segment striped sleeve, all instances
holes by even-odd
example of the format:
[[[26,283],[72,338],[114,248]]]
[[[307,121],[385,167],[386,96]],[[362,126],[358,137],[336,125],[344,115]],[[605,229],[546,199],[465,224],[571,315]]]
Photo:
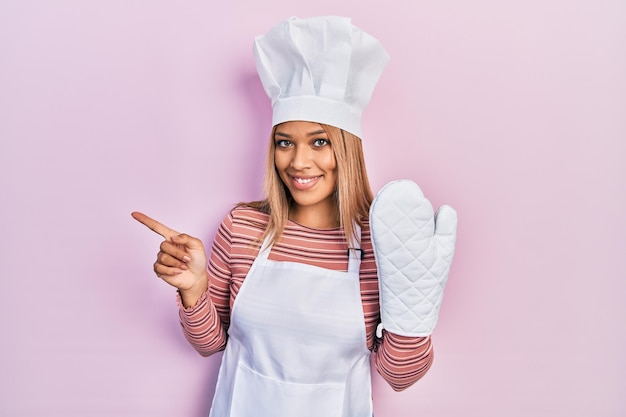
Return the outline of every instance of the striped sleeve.
[[[384,378],[395,391],[401,391],[406,389],[423,377],[431,366],[434,358],[434,353],[430,336],[426,337],[406,337],[383,331],[383,337],[380,342],[379,346],[375,355],[374,361],[377,372]]]
[[[177,296],[179,307],[179,316],[184,335],[193,347],[203,356],[208,356],[224,349],[226,345],[230,311],[230,279],[231,275],[230,266],[232,216],[228,215],[220,226],[213,242],[209,259],[208,270],[209,284],[208,289],[192,308],[184,308],[180,299],[180,295]]]

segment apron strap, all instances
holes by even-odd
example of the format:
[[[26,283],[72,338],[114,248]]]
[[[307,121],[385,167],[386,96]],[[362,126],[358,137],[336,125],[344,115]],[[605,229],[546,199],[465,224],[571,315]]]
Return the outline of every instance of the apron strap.
[[[271,246],[269,245],[272,237],[269,233],[268,235],[264,240],[257,256],[257,259],[262,260],[267,260],[270,252],[271,252]]]
[[[348,272],[353,273],[359,274],[361,261],[363,259],[364,253],[361,248],[348,248],[349,263],[348,268]],[[356,241],[358,246],[360,246],[361,240],[361,230],[358,224],[354,224],[354,228]]]

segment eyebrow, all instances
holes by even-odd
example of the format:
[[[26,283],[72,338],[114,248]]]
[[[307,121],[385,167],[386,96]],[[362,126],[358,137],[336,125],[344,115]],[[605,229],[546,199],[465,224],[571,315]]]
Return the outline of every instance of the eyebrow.
[[[306,135],[307,137],[314,136],[322,134],[326,134],[326,132],[322,129],[314,131],[310,132],[309,131]],[[286,133],[278,131],[276,131],[274,136],[278,136],[288,138],[292,138],[292,135],[290,135]]]

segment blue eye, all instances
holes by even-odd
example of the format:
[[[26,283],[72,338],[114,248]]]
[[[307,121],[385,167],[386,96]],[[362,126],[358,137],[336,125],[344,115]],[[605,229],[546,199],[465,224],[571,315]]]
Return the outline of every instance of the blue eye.
[[[286,148],[292,145],[292,144],[289,140],[281,139],[275,141],[275,146],[278,148]]]
[[[330,142],[326,139],[315,139],[313,143],[314,146],[317,147],[322,147],[330,144]]]

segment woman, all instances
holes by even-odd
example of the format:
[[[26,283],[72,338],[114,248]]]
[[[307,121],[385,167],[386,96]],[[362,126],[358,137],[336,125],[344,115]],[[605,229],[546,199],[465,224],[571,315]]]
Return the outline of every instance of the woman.
[[[372,416],[370,358],[373,353],[377,370],[395,391],[405,389],[422,377],[432,364],[433,354],[430,336],[406,336],[387,331],[375,337],[380,318],[377,266],[370,235],[369,213],[373,198],[366,173],[360,137],[360,116],[389,57],[377,41],[344,18],[324,17],[308,19],[290,18],[256,40],[255,51],[259,73],[273,105],[273,129],[268,152],[266,181],[267,199],[238,205],[223,221],[214,240],[208,266],[202,241],[176,232],[138,212],[132,216],[165,238],[153,268],[157,275],[178,289],[181,322],[186,338],[205,357],[225,349],[211,412],[211,416]]]

